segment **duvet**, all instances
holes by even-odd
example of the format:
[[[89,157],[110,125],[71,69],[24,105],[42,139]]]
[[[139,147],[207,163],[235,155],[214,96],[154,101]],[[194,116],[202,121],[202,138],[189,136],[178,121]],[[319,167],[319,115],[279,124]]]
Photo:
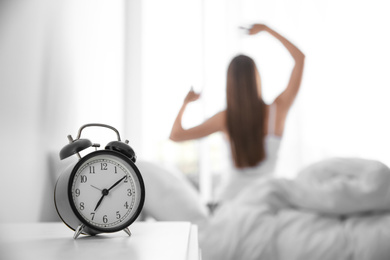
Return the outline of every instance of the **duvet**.
[[[390,216],[389,209],[390,173],[388,167],[378,162],[353,158],[334,158],[310,166],[300,173],[296,179],[291,180],[271,178],[261,180],[253,185],[234,200],[222,204],[212,217],[206,219],[199,227],[203,259],[219,259],[298,260],[306,259],[315,260],[363,260],[390,259]]]
[[[180,174],[150,163],[139,162],[138,166],[143,174],[147,191],[144,211],[159,221],[190,221],[198,225],[202,259],[207,260],[235,260],[239,259],[276,260],[390,260],[390,169],[380,162],[356,158],[334,158],[310,165],[301,171],[295,179],[267,178],[254,183],[233,200],[222,202],[212,215],[208,214],[196,191]]]

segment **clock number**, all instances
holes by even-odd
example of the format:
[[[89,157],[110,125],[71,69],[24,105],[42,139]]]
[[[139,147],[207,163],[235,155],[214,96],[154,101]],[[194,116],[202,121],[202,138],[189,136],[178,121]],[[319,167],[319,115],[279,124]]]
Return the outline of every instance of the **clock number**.
[[[117,167],[115,165],[115,172],[113,173],[117,174]]]
[[[101,163],[101,170],[107,170],[107,163]]]
[[[84,210],[84,202],[80,202],[80,207],[79,208],[80,210]]]
[[[105,223],[109,222],[108,221],[107,215],[104,215],[103,218],[103,222]]]
[[[81,182],[82,183],[86,183],[87,181],[87,176],[86,175],[82,175],[80,176]]]
[[[94,174],[95,172],[95,166],[89,166],[90,173]]]
[[[121,218],[120,212],[118,211],[116,211],[116,218],[119,219]]]
[[[80,195],[80,190],[78,189],[75,190],[76,197],[79,197]]]
[[[129,207],[127,200],[126,203],[125,202],[124,206],[127,210]]]
[[[128,191],[127,195],[130,196],[132,196],[132,192],[131,189],[126,190]]]
[[[92,216],[91,220],[94,220],[95,214],[95,212],[93,212],[89,214],[93,215]]]
[[[128,177],[127,174],[124,180],[124,183],[128,183]]]

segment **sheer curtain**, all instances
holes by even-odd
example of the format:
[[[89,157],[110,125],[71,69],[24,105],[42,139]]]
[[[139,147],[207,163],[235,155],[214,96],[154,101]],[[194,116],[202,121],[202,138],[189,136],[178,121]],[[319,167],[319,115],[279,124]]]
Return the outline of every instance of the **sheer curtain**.
[[[313,162],[333,156],[354,156],[376,159],[390,164],[387,147],[390,143],[390,124],[386,117],[390,105],[388,101],[390,80],[387,76],[390,66],[389,36],[387,32],[389,3],[382,1],[324,1],[294,0],[258,1],[253,0],[187,1],[185,5],[179,1],[169,0],[163,4],[153,0],[143,1],[142,10],[143,96],[142,103],[144,156],[156,161],[175,164],[185,172],[199,174],[208,180],[201,182],[201,189],[207,199],[211,197],[212,175],[223,173],[226,162],[224,141],[220,135],[214,135],[199,142],[188,142],[181,144],[173,144],[167,140],[171,126],[184,97],[192,84],[196,91],[202,91],[202,100],[190,106],[185,116],[185,126],[192,126],[225,107],[225,81],[227,64],[235,54],[244,53],[253,57],[258,65],[262,79],[264,100],[269,103],[286,87],[294,61],[280,43],[266,33],[251,37],[245,35],[237,28],[255,23],[265,23],[283,35],[299,47],[307,55],[301,90],[288,116],[276,175],[292,178],[302,167]]]
[[[390,52],[388,48],[390,37],[386,32],[390,19],[385,10],[389,10],[389,4],[384,1],[373,1],[369,3],[365,1],[277,1],[269,2],[243,1],[242,17],[246,20],[256,20],[269,24],[297,45],[307,55],[301,91],[288,117],[283,145],[281,150],[278,173],[283,176],[294,176],[299,169],[312,162],[334,156],[353,156],[377,159],[389,164],[387,150],[390,140],[389,134],[390,124],[385,118],[390,106],[386,100],[390,93],[388,88],[390,81],[386,75],[390,67]],[[256,58],[260,65],[260,70],[264,77],[264,90],[274,87],[273,83],[278,83],[276,79],[281,76],[285,78],[286,72],[270,69],[272,61],[262,66],[262,57]],[[274,63],[283,64],[283,59],[274,54]],[[277,44],[268,46],[271,51],[277,48]],[[276,88],[281,89],[285,82]],[[263,41],[260,35],[259,41]]]
[[[318,1],[259,1],[237,1],[238,7],[233,10],[235,20],[242,25],[258,22],[266,24],[278,31],[295,44],[306,54],[305,70],[301,90],[288,116],[277,171],[278,175],[291,178],[305,165],[331,156],[355,156],[376,159],[390,164],[386,151],[390,141],[389,133],[390,123],[385,119],[390,106],[386,100],[390,93],[388,89],[390,81],[386,74],[390,67],[390,51],[388,47],[390,38],[386,32],[390,19],[386,12],[390,5],[384,1]],[[267,34],[261,34],[254,37],[238,37],[238,50],[252,56],[258,65],[262,79],[264,99],[270,103],[286,86],[292,66],[292,60],[281,45]]]

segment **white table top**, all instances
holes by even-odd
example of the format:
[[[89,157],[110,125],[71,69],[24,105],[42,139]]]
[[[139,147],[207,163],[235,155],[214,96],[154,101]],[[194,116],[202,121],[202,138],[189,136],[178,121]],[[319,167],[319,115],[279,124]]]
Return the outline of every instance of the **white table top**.
[[[198,242],[197,227],[186,222],[135,222],[129,228],[132,233],[131,238],[124,232],[100,234],[94,237],[80,235],[79,239],[73,240],[73,234],[74,232],[62,223],[24,223],[0,224],[0,259],[43,259],[81,259],[85,260],[94,259],[105,259],[158,260],[196,260],[200,259]]]

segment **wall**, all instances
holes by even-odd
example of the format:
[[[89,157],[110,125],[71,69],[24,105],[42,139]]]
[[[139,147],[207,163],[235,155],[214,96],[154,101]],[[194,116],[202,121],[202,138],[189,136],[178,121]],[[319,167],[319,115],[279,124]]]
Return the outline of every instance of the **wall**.
[[[2,179],[0,183],[2,211],[0,218],[7,221],[35,221],[38,217],[43,183],[37,180],[45,177],[40,175],[45,169],[43,148],[44,144],[41,133],[42,114],[43,110],[42,103],[42,94],[44,82],[43,74],[44,64],[44,39],[46,20],[45,10],[43,1],[18,2],[4,1],[1,3],[0,26],[0,79],[1,93],[0,97],[1,129],[1,144],[0,155],[2,168],[1,175]]]
[[[81,124],[95,122],[106,123],[117,127],[119,131],[123,131],[123,82],[124,44],[123,2],[67,1],[33,0],[29,1],[0,1],[0,94],[1,142],[0,157],[2,166],[0,188],[2,210],[0,216],[0,221],[12,222],[47,221],[56,219],[53,202],[53,187],[58,174],[57,168],[62,166],[58,156],[59,150],[68,142],[66,137],[69,133],[75,136]],[[97,134],[92,131],[86,131],[86,137],[103,144],[116,136],[107,133],[107,140],[96,140]]]

